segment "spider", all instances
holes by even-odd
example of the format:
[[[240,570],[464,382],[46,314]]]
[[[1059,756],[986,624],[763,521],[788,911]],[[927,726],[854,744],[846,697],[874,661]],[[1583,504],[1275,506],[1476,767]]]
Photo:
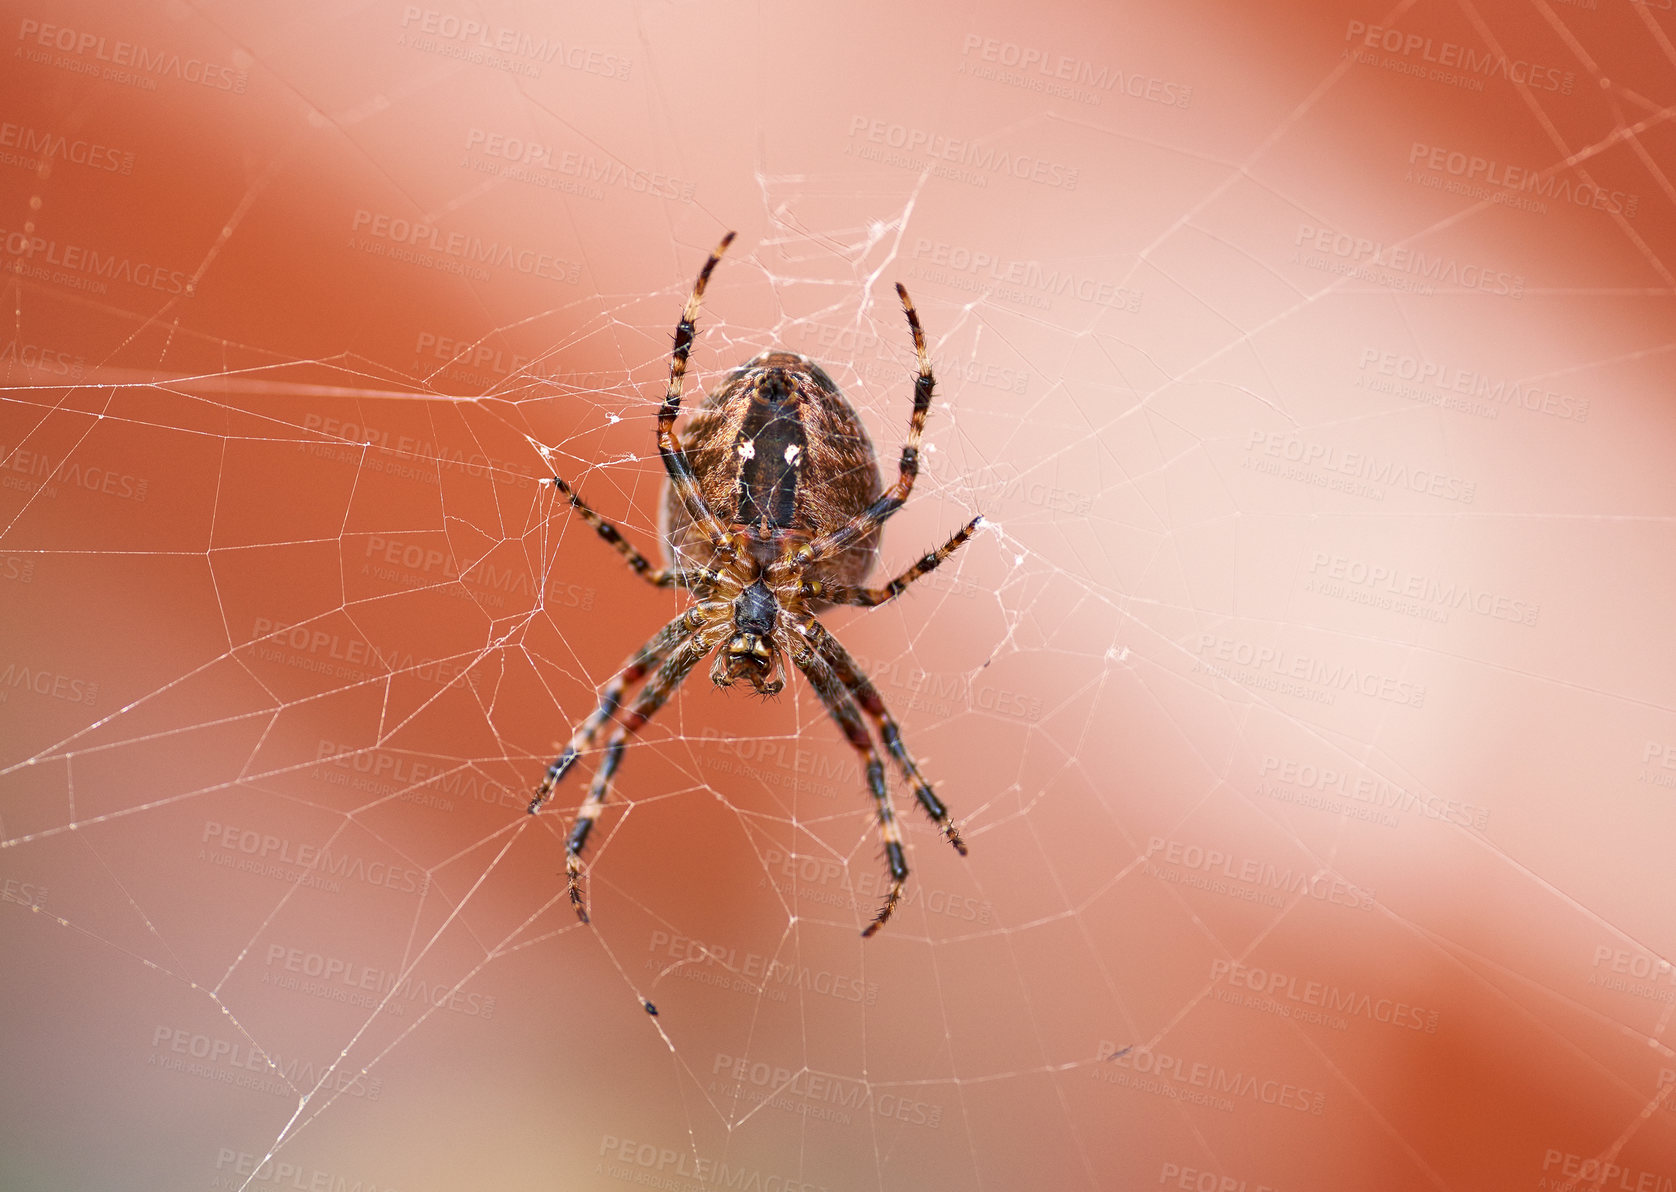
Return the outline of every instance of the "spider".
[[[966,542],[982,522],[981,514],[881,588],[862,586],[876,554],[880,528],[909,498],[917,474],[919,445],[935,382],[918,316],[904,287],[896,285],[918,357],[912,412],[895,484],[883,492],[871,442],[851,406],[823,368],[805,357],[775,349],[732,371],[689,422],[690,447],[675,431],[697,316],[711,274],[735,236],[730,231],[708,256],[677,324],[668,384],[658,417],[657,442],[668,476],[665,542],[673,565],[659,570],[556,475],[551,483],[638,575],[657,587],[689,590],[693,603],[646,642],[599,692],[599,701],[549,767],[528,808],[534,815],[609,720],[618,720],[567,841],[568,895],[582,923],[589,920],[582,889],[582,851],[606,801],[627,740],[644,726],[706,655],[716,652],[708,676],[720,688],[744,681],[765,697],[783,689],[782,655],[800,670],[865,764],[867,786],[875,803],[891,881],[882,906],[862,934],[869,937],[891,917],[909,874],[879,752],[863,720],[864,713],[945,839],[964,857],[968,849],[908,751],[877,690],[843,646],[816,620],[816,610],[835,605],[877,606],[892,600]],[[644,678],[645,683],[623,713],[624,691]]]

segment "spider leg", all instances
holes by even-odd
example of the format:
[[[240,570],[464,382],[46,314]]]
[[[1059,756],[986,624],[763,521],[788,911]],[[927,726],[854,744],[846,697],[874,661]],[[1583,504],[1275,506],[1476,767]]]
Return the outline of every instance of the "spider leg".
[[[802,670],[823,703],[850,743],[864,758],[868,786],[876,804],[880,830],[884,843],[891,885],[881,909],[862,934],[869,938],[888,920],[899,902],[909,872],[901,843],[901,834],[885,781],[883,764],[853,699],[831,664],[817,647],[793,656],[793,661]]]
[[[731,620],[720,620],[692,632],[666,653],[654,676],[640,691],[606,746],[603,758],[567,840],[567,880],[569,897],[583,923],[589,922],[581,885],[582,866],[581,853],[609,794],[611,783],[629,735],[636,733],[647,723],[702,658],[711,651],[731,627]]]
[[[893,599],[921,576],[933,570],[971,537],[983,520],[979,514],[941,546],[923,556],[911,567],[882,587],[840,587],[821,593],[821,598],[833,603],[872,607]]]
[[[676,567],[656,568],[631,544],[626,540],[618,529],[589,506],[559,476],[553,476],[551,482],[559,491],[567,496],[570,503],[597,533],[622,555],[637,575],[659,588],[679,587],[688,588],[700,583],[713,583],[717,580],[714,572],[698,568],[683,569]]]
[[[632,656],[614,678],[601,689],[599,702],[594,711],[577,726],[564,750],[550,765],[528,808],[530,814],[536,814],[583,750],[590,747],[599,729],[618,710],[624,690],[631,684],[639,681],[652,667],[657,666],[684,640],[691,635],[702,621],[702,605],[694,605],[679,617],[667,624]]]
[[[874,531],[905,503],[911,493],[918,471],[919,447],[933,392],[934,378],[920,322],[905,287],[898,283],[896,287],[909,323],[918,361],[909,427],[900,458],[898,480],[866,509],[835,530],[813,541],[806,549],[805,558],[826,558],[841,551]]]
[[[828,662],[854,699],[873,721],[882,742],[914,788],[916,799],[938,826],[944,838],[963,856],[967,855],[967,849],[945,806],[935,795],[901,740],[899,727],[889,713],[879,693],[842,644],[816,620],[809,618],[808,637],[817,654]]]
[[[683,445],[674,428],[679,411],[687,364],[695,334],[695,322],[710,275],[736,234],[729,231],[712,252],[700,273],[677,326],[666,394],[659,412],[657,434],[660,451],[671,483],[698,527],[725,556],[734,555],[727,530],[705,502]]]

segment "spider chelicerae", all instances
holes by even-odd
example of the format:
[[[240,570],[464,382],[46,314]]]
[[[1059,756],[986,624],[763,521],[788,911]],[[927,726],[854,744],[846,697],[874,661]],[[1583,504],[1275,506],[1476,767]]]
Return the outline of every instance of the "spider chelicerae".
[[[694,602],[644,644],[600,691],[599,703],[552,762],[528,809],[534,815],[609,720],[618,720],[567,841],[568,895],[583,923],[589,921],[581,885],[583,848],[609,794],[627,739],[641,729],[703,658],[715,650],[709,678],[722,688],[743,680],[765,697],[783,689],[782,654],[800,670],[865,763],[867,785],[876,805],[891,883],[883,904],[862,935],[870,936],[892,916],[909,873],[881,759],[864,715],[945,838],[962,856],[968,851],[958,831],[906,748],[878,691],[845,648],[816,620],[815,611],[831,605],[877,606],[893,599],[969,540],[983,520],[978,516],[883,587],[862,586],[877,552],[880,528],[908,499],[918,472],[919,445],[935,383],[920,322],[904,287],[896,285],[918,357],[912,411],[895,484],[883,491],[872,444],[850,404],[823,368],[801,355],[768,351],[733,371],[690,420],[686,445],[675,430],[697,315],[709,277],[735,235],[730,231],[705,261],[677,326],[667,389],[658,417],[657,442],[668,475],[666,544],[672,565],[659,570],[556,475],[551,482],[640,576],[657,587],[688,589]],[[623,693],[645,678],[645,682],[624,712]]]

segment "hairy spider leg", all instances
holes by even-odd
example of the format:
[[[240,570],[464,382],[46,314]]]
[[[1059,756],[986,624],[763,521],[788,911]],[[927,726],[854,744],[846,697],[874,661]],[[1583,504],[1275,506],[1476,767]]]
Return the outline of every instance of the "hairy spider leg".
[[[872,720],[880,739],[914,789],[916,799],[940,829],[942,835],[961,856],[967,855],[967,849],[945,806],[936,796],[901,740],[899,727],[889,713],[877,690],[843,645],[815,619],[809,618],[806,634],[817,654],[830,665],[845,688]]]
[[[565,748],[550,765],[528,808],[530,814],[536,814],[560,781],[585,749],[590,747],[600,727],[616,713],[625,689],[645,676],[652,667],[661,665],[665,658],[703,623],[703,605],[694,605],[670,622],[633,654],[613,679],[600,689],[600,700],[594,711],[577,726]]]
[[[618,529],[589,506],[559,476],[553,476],[551,482],[559,491],[567,496],[572,507],[597,531],[601,538],[615,548],[625,559],[637,575],[659,588],[691,588],[697,585],[715,583],[717,578],[714,572],[699,567],[684,568],[674,565],[664,568],[654,568],[648,559],[624,537]]]
[[[982,515],[978,515],[941,546],[923,556],[911,567],[882,587],[841,587],[820,593],[820,597],[834,604],[845,604],[866,607],[874,607],[893,599],[921,576],[933,570],[969,539],[983,521]]]
[[[581,886],[582,863],[581,853],[609,795],[610,786],[628,737],[643,727],[702,659],[731,631],[731,619],[722,619],[698,630],[675,647],[662,662],[653,678],[642,688],[610,739],[586,799],[578,810],[577,817],[567,841],[567,872],[569,897],[582,923],[590,922]]]
[[[878,913],[861,935],[869,938],[888,920],[898,903],[909,872],[902,847],[900,830],[885,780],[883,763],[851,696],[832,666],[817,648],[795,654],[793,660],[809,681],[819,697],[850,743],[864,757],[868,788],[874,798],[892,884]]]
[[[677,326],[670,364],[670,379],[659,414],[657,434],[660,451],[672,485],[680,496],[697,526],[710,540],[719,553],[729,557],[736,555],[729,532],[704,501],[689,459],[674,427],[679,411],[687,364],[695,334],[695,324],[704,292],[711,274],[736,234],[730,231],[722,239],[703,266]]]
[[[672,426],[678,414],[687,363],[696,330],[695,322],[709,277],[736,233],[728,232],[703,267],[678,323],[670,367],[670,378],[659,416],[658,437],[660,452],[673,485],[681,495],[695,521],[721,553],[733,555],[728,533],[704,502],[684,448]],[[648,559],[626,539],[616,527],[587,505],[563,479],[555,475],[551,481],[595,530],[621,554],[635,572],[656,587],[691,587],[697,583],[716,581],[713,572],[701,569],[689,571],[675,564],[665,568],[654,568]]]
[[[918,372],[915,378],[913,404],[908,431],[901,454],[898,480],[866,509],[832,532],[810,543],[803,557],[807,560],[825,558],[837,554],[876,529],[905,503],[911,493],[917,476],[919,448],[934,388],[934,377],[920,322],[905,287],[898,283],[896,288],[908,320],[918,360]]]

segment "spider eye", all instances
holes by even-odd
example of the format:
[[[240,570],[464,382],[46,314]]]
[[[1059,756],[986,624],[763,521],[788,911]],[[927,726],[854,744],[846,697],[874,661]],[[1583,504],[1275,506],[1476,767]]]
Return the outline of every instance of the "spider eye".
[[[742,590],[734,603],[734,622],[740,633],[766,638],[775,627],[778,603],[771,590],[759,579]]]
[[[765,374],[760,381],[758,392],[770,405],[779,406],[791,397],[792,391],[783,371],[777,369]]]

